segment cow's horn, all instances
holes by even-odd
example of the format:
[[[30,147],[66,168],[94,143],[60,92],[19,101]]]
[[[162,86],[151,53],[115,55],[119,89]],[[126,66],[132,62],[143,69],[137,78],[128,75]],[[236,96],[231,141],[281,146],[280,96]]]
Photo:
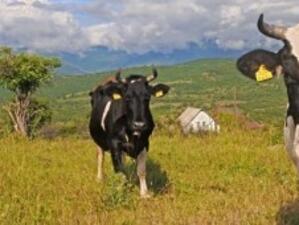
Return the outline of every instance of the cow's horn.
[[[126,83],[126,79],[122,78],[121,77],[122,70],[120,69],[116,72],[115,77],[115,78],[118,82],[125,83]]]
[[[147,76],[146,80],[149,82],[150,82],[156,79],[158,75],[157,69],[154,67],[153,66],[152,73],[152,74],[148,76]]]
[[[259,31],[265,35],[270,37],[273,38],[280,40],[285,40],[285,34],[287,30],[287,28],[282,26],[271,25],[264,22],[264,16],[265,15],[261,14],[258,20],[257,26],[258,26]]]

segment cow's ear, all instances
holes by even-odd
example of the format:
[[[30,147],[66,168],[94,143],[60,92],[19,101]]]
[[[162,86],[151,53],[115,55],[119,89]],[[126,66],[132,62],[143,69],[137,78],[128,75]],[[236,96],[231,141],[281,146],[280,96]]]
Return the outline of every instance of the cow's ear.
[[[280,70],[277,69],[280,68],[280,60],[278,54],[264,50],[260,49],[259,50],[255,50],[245,54],[242,56],[237,60],[237,67],[242,74],[246,76],[259,82],[272,79],[274,76],[279,75],[276,73]]]
[[[156,97],[162,97],[167,94],[170,88],[170,87],[164,84],[158,84],[152,87],[152,95]]]
[[[111,86],[105,90],[106,94],[114,100],[119,100],[123,98],[123,95],[121,89],[115,86]]]

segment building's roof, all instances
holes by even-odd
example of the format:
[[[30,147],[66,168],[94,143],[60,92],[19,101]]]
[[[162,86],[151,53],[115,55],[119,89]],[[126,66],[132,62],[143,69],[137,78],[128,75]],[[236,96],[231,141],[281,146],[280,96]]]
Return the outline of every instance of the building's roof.
[[[179,117],[178,119],[183,127],[187,126],[198,114],[198,113],[202,111],[201,109],[192,107],[188,107]]]

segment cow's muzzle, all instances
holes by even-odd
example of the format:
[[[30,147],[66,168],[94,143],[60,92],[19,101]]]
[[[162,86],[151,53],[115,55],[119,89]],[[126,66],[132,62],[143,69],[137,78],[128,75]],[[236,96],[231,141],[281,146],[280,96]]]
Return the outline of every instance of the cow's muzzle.
[[[133,132],[133,135],[139,137],[141,135],[142,129],[143,131],[146,126],[146,124],[144,122],[136,121],[134,122],[133,122],[132,126],[133,130],[132,128]]]

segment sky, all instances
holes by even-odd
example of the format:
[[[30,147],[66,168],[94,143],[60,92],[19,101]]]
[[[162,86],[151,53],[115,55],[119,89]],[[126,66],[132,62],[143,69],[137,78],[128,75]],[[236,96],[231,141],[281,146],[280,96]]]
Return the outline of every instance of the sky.
[[[264,13],[266,22],[291,26],[299,24],[299,7],[298,0],[258,0],[254,1],[242,0],[71,0],[0,0],[0,45],[8,45],[15,48],[19,48],[48,53],[66,52],[80,54],[94,47],[103,46],[113,50],[119,50],[131,53],[144,54],[148,52],[159,52],[166,53],[187,48],[191,43],[203,48],[209,48],[210,43],[223,50],[233,50],[240,51],[262,47],[271,49],[279,46],[280,42],[261,36],[256,27],[256,22],[260,13]]]

